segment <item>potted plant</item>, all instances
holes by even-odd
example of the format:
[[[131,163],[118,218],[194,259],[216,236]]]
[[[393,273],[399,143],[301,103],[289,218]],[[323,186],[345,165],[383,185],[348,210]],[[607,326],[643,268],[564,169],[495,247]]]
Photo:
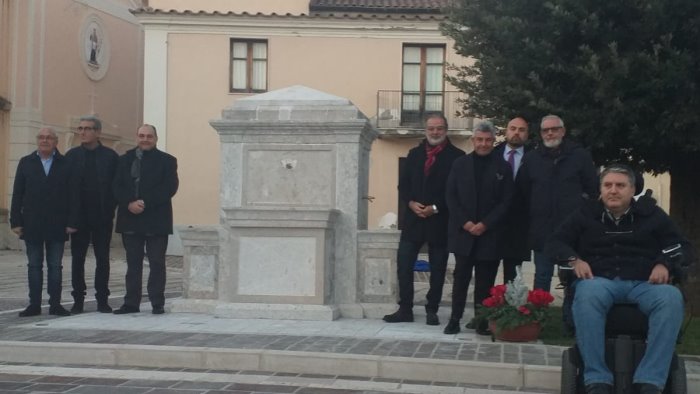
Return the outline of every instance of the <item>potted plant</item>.
[[[548,307],[555,298],[548,292],[540,289],[530,291],[523,281],[519,267],[518,266],[516,278],[506,285],[495,285],[490,290],[490,296],[484,300],[477,313],[477,319],[487,320],[491,331],[496,339],[507,341],[523,342],[536,340],[542,327],[550,315]]]

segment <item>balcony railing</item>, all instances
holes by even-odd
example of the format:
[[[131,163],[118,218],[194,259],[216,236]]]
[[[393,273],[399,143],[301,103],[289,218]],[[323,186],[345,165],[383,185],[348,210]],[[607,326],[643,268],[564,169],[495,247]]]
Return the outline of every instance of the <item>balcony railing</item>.
[[[382,129],[392,129],[396,130],[405,129],[423,129],[422,121],[427,113],[442,112],[448,120],[449,128],[453,130],[471,130],[474,123],[474,118],[458,117],[456,113],[463,108],[456,100],[465,96],[463,92],[450,91],[438,93],[429,93],[422,97],[418,94],[413,95],[399,90],[378,90],[377,95],[377,128]]]

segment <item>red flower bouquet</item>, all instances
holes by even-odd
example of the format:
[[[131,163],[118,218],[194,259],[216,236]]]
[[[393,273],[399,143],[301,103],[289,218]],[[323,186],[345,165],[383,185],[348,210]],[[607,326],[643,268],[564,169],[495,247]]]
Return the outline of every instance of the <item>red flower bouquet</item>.
[[[477,312],[477,319],[484,319],[495,325],[497,331],[514,329],[514,328],[535,323],[544,325],[549,316],[548,306],[554,301],[554,297],[548,292],[540,289],[530,291],[523,282],[521,274],[518,267],[516,279],[506,285],[495,285],[490,290],[490,296],[483,301]]]

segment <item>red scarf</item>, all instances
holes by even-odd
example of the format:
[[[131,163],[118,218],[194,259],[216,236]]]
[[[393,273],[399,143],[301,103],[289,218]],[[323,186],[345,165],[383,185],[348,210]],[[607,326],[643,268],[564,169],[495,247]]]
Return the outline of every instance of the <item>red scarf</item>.
[[[432,166],[436,160],[436,156],[444,149],[447,144],[447,140],[436,146],[431,146],[426,140],[425,147],[427,157],[424,166],[424,175],[428,175]]]

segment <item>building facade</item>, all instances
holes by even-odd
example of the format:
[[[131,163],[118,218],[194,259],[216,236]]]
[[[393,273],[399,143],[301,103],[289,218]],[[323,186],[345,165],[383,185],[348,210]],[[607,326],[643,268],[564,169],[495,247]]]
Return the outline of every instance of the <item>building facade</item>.
[[[445,18],[442,9],[447,0],[417,0],[400,2],[307,0],[256,0],[222,1],[150,0],[147,7],[134,11],[145,30],[144,120],[158,126],[161,148],[178,157],[181,188],[174,201],[176,225],[216,224],[219,217],[219,139],[209,120],[221,118],[221,110],[240,98],[295,85],[302,85],[351,100],[378,128],[381,137],[372,145],[370,161],[369,210],[368,226],[375,229],[383,216],[399,211],[397,184],[400,160],[422,137],[421,117],[430,112],[443,112],[448,116],[453,141],[469,151],[468,135],[474,120],[457,117],[459,93],[444,78],[448,64],[464,65],[465,59],[454,53],[451,41],[440,33],[439,25]]]

